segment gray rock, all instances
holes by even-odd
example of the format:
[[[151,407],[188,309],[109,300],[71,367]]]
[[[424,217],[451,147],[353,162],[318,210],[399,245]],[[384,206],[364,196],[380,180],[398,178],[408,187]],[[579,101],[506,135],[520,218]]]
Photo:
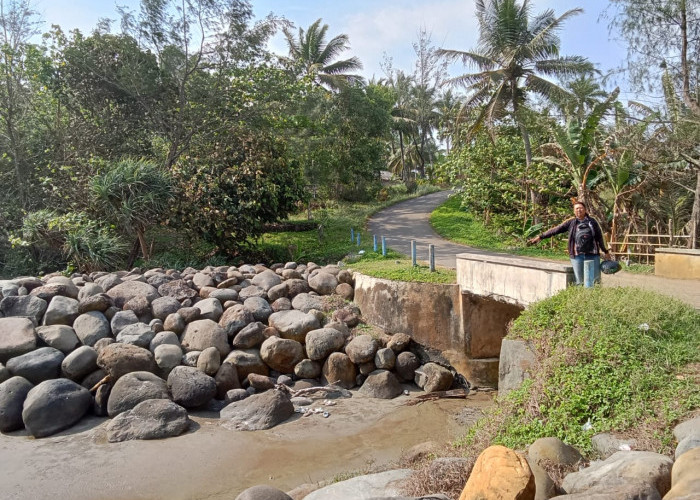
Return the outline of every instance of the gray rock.
[[[219,351],[221,358],[229,354],[230,349],[226,332],[215,322],[209,319],[203,319],[194,321],[188,324],[185,329],[181,339],[181,344],[185,352],[192,351],[201,351],[209,347],[214,347]]]
[[[276,301],[277,299],[282,298],[287,296],[287,286],[284,282],[270,288],[267,292],[268,300],[272,303]]]
[[[322,365],[318,361],[314,361],[309,359],[304,359],[294,366],[294,373],[298,378],[303,379],[314,379],[320,377],[322,370]]]
[[[208,274],[198,272],[193,276],[192,280],[196,288],[199,289],[203,287],[214,287],[215,283],[212,277]]]
[[[233,339],[232,344],[234,349],[249,349],[260,345],[266,338],[264,334],[265,325],[258,321],[250,323],[238,332]]]
[[[681,440],[676,447],[674,456],[675,460],[679,460],[677,459],[686,452],[696,448],[700,447],[700,433],[698,434],[692,434],[688,435]]]
[[[555,437],[546,437],[535,440],[528,448],[528,457],[537,464],[542,466],[548,463],[566,468],[573,467],[579,464],[584,459],[579,451]]]
[[[261,288],[266,292],[273,287],[278,285],[282,283],[281,277],[277,275],[274,271],[266,270],[258,274],[257,274],[252,278],[251,283],[253,286],[257,286]]]
[[[214,298],[208,298],[197,302],[197,308],[199,308],[201,312],[200,317],[202,319],[208,319],[217,322],[223,314],[223,308],[221,303],[218,299]]]
[[[150,303],[146,297],[140,295],[132,298],[126,302],[123,306],[123,310],[132,310],[138,317],[140,322],[147,323],[152,319],[151,308]]]
[[[63,378],[45,381],[30,390],[25,400],[22,413],[22,418],[25,426],[32,436],[37,438],[44,437],[54,434],[70,427],[80,420],[93,403],[93,399],[88,390],[74,382],[67,379]]]
[[[4,364],[0,363],[0,383],[1,383],[7,380],[12,377],[11,373],[9,371],[4,365]]]
[[[171,277],[162,273],[157,273],[153,275],[146,278],[146,282],[152,286],[157,289],[162,285],[167,283],[175,279]]]
[[[184,330],[186,326],[184,319],[180,314],[176,313],[170,313],[166,318],[163,326],[166,331],[172,331],[177,334],[181,334]]]
[[[396,356],[393,350],[387,347],[388,348],[380,348],[375,355],[374,362],[377,369],[388,370],[393,370],[395,366],[396,360]]]
[[[353,287],[349,284],[345,283],[339,283],[334,292],[337,295],[348,301],[352,301],[354,297],[354,291]]]
[[[309,287],[320,295],[332,295],[338,284],[337,277],[325,271],[321,271],[309,277],[308,281]]]
[[[128,310],[130,311],[120,311],[115,314],[112,318],[110,324],[111,330],[113,335],[116,336],[127,326],[135,324],[139,322],[138,317],[134,311]]]
[[[66,356],[61,363],[61,371],[63,376],[74,381],[78,382],[91,373],[98,370],[97,361],[98,356],[97,352],[94,348],[87,346],[81,346]]]
[[[166,330],[156,333],[150,344],[149,349],[151,352],[155,352],[155,350],[158,346],[167,344],[171,345],[175,345],[180,347],[180,342],[178,336],[175,332]]]
[[[354,305],[347,305],[334,311],[332,317],[333,321],[341,322],[352,328],[356,326],[360,323],[361,317],[361,313],[358,307]]]
[[[192,367],[178,366],[173,369],[168,376],[167,385],[173,401],[186,408],[194,408],[199,407],[209,402],[216,394],[216,384],[213,378]]]
[[[98,294],[85,296],[79,301],[78,308],[78,313],[82,314],[93,311],[106,312],[111,307],[113,307],[113,302],[111,298],[103,292]],[[101,289],[99,286],[95,285],[97,287]]]
[[[329,384],[337,385],[346,389],[350,389],[355,386],[356,382],[357,371],[355,366],[347,355],[343,353],[333,352],[326,360],[322,368],[322,375]]]
[[[373,398],[386,399],[393,399],[402,393],[402,388],[398,380],[394,374],[386,370],[375,370],[369,374],[359,391],[360,393]]]
[[[410,477],[413,472],[411,469],[398,469],[384,472],[354,477],[345,481],[337,482],[312,492],[303,498],[306,500],[314,500],[375,498],[379,499],[383,497],[388,498],[400,497],[401,493],[401,485]]]
[[[220,289],[214,290],[209,294],[209,298],[216,299],[220,301],[223,304],[228,301],[236,301],[239,297],[238,293],[235,289],[229,288]]]
[[[312,360],[322,360],[328,357],[332,352],[336,352],[341,350],[345,344],[346,336],[336,329],[326,327],[313,330],[307,333],[305,341],[308,357]]]
[[[0,312],[6,317],[26,317],[31,319],[35,325],[40,324],[42,318],[47,308],[47,301],[33,296],[5,296],[0,302]]]
[[[27,395],[34,385],[23,377],[18,376],[14,376],[0,383],[0,432],[9,432],[24,428],[22,416],[23,405]]]
[[[107,411],[108,415],[112,418],[125,411],[130,410],[143,401],[154,399],[169,399],[168,388],[164,380],[150,372],[141,371],[126,374],[114,383],[108,399]]]
[[[322,299],[317,295],[311,295],[307,293],[298,293],[292,300],[292,307],[297,310],[307,313],[313,309],[319,310],[323,310],[325,306]]]
[[[79,346],[81,343],[73,328],[65,325],[52,325],[50,326],[44,326],[36,328],[36,334],[47,346],[55,348],[59,350],[65,354],[69,353]]]
[[[499,377],[498,386],[499,396],[504,395],[513,390],[519,388],[524,380],[529,377],[529,371],[535,362],[535,355],[529,342],[524,340],[502,339],[501,348],[499,359]]]
[[[413,381],[415,376],[415,371],[420,365],[420,360],[415,354],[409,351],[404,351],[397,354],[395,369],[397,374],[402,381]]]
[[[83,345],[92,346],[100,339],[109,337],[111,334],[110,324],[102,312],[96,311],[91,311],[80,315],[76,318],[73,324],[73,329]]]
[[[73,291],[78,289],[73,285],[71,287],[57,283],[49,284],[33,289],[30,293],[31,296],[37,297],[49,302],[56,296],[62,296],[72,298],[77,298],[77,293],[75,293],[75,297],[71,296]]]
[[[619,451],[604,461],[592,463],[590,467],[577,472],[570,473],[564,479],[562,486],[567,493],[582,493],[598,487],[606,489],[623,484],[637,484],[641,482],[652,485],[662,496],[671,488],[671,470],[673,462],[670,458],[653,452],[637,451]]]
[[[106,430],[109,443],[136,439],[141,440],[162,439],[180,435],[188,429],[191,422],[184,408],[171,401],[164,399],[155,399],[141,402],[132,409],[120,414],[107,424]]]
[[[635,448],[636,444],[634,440],[627,440],[619,439],[612,435],[607,433],[595,434],[591,439],[593,448],[604,460],[618,451],[628,450],[627,451]]]
[[[156,364],[166,376],[175,367],[180,365],[181,363],[183,353],[179,345],[169,344],[160,344],[153,351]]]
[[[266,391],[274,388],[276,382],[274,378],[252,373],[248,375],[249,389],[253,388],[256,393]]]
[[[135,297],[143,297],[150,303],[160,296],[159,292],[152,286],[144,282],[138,281],[127,281],[113,287],[106,291],[107,295],[111,297],[115,306],[123,308],[126,303]],[[162,286],[168,286],[168,284]]]
[[[148,324],[152,331],[157,334],[163,331],[164,331],[163,321],[159,319],[152,319]]]
[[[353,363],[360,364],[372,361],[379,347],[378,341],[369,335],[358,335],[351,340],[345,347],[345,352]]]
[[[225,310],[219,321],[219,325],[224,329],[229,339],[235,335],[247,325],[255,321],[252,313],[241,304],[236,304]]]
[[[294,500],[284,492],[273,487],[265,485],[256,485],[245,490],[238,495],[235,500]]]
[[[98,366],[104,370],[114,382],[124,375],[128,373],[139,371],[147,371],[154,372],[156,368],[153,355],[149,350],[131,344],[113,343],[98,351]]]
[[[79,290],[78,297],[79,302],[83,303],[82,302],[90,297],[102,294],[106,291],[98,284],[89,282],[83,285]],[[86,310],[82,312],[87,312]]]
[[[301,343],[294,340],[275,337],[270,337],[263,342],[260,348],[260,354],[263,361],[272,369],[283,374],[289,374],[294,373],[294,366],[304,358],[304,349]]]
[[[240,389],[241,387],[236,368],[231,363],[223,362],[221,365],[215,376],[215,381],[217,389],[217,393],[216,397],[220,400],[225,399],[231,390]]]
[[[390,339],[387,343],[387,348],[389,348],[397,355],[402,352],[406,350],[409,346],[412,340],[410,336],[404,333],[395,333]]]
[[[195,306],[184,306],[177,312],[183,319],[186,323],[190,323],[199,319],[200,319],[201,312],[199,308]]]
[[[49,347],[43,347],[9,360],[6,365],[9,371],[14,375],[23,377],[33,384],[38,384],[46,380],[57,378],[60,376],[60,370],[61,364],[64,358],[64,354],[59,350]]]
[[[185,366],[192,367],[196,367],[198,360],[201,351],[191,351],[184,354],[181,359],[181,363]]]
[[[675,426],[673,430],[673,434],[677,441],[680,442],[688,436],[692,434],[700,434],[700,416],[687,420]]]
[[[99,278],[95,280],[95,283],[101,287],[105,292],[114,287],[122,283],[121,279],[118,275],[114,274],[109,274]]]
[[[267,321],[269,317],[273,312],[272,308],[266,300],[260,297],[251,297],[244,300],[244,307],[250,311],[256,321]]]
[[[135,345],[143,348],[148,349],[153,338],[154,338],[155,334],[146,323],[138,323],[129,325],[123,328],[116,337],[116,341],[122,343]]]
[[[612,485],[605,485],[592,488],[580,493],[561,495],[554,497],[560,500],[663,500],[658,491],[652,486],[641,481],[633,483],[620,483]],[[683,496],[682,500],[695,500],[695,497],[691,498]],[[663,497],[671,500],[678,497]]]
[[[297,310],[291,310],[287,311],[281,311],[271,314],[268,320],[269,325],[275,328],[283,338],[288,338],[303,343],[305,342],[306,334],[312,330],[320,328],[320,324],[317,318],[311,314],[307,314]]]
[[[451,371],[435,363],[427,363],[415,370],[414,382],[426,392],[436,392],[448,390],[452,384],[454,377]]]
[[[58,295],[51,299],[44,315],[42,323],[45,326],[57,324],[61,324],[71,326],[79,314],[78,311],[79,302],[75,299]]]
[[[221,355],[216,347],[208,347],[201,352],[196,365],[199,370],[212,377],[216,375],[221,365]]]
[[[245,389],[239,388],[228,390],[224,398],[224,403],[227,404],[237,401],[240,401],[250,396],[250,394]]]
[[[259,394],[255,394],[241,401],[233,402],[220,411],[220,419],[224,422],[224,426],[230,429],[248,431],[269,429],[283,422],[294,414],[294,407],[286,393],[275,390],[270,390]]]
[[[151,310],[154,317],[165,321],[168,315],[175,313],[180,309],[181,305],[179,301],[175,298],[170,296],[165,296],[154,299],[151,303]]]
[[[265,290],[258,286],[253,285],[249,285],[239,291],[239,299],[244,301],[249,298],[254,297],[262,298],[267,300],[267,295]]]
[[[32,320],[28,318],[23,318],[14,317],[10,318],[0,318],[0,362],[5,362],[11,358],[30,352],[36,348],[36,342],[35,329]]]
[[[267,376],[269,375],[269,368],[261,358],[259,350],[255,349],[248,349],[244,350],[233,350],[224,361],[225,363],[229,363],[235,367],[237,371],[238,379],[241,380],[245,379],[250,373],[255,373]]]
[[[274,301],[271,305],[273,312],[277,312],[282,311],[291,310],[292,308],[291,300],[286,297],[280,297]]]

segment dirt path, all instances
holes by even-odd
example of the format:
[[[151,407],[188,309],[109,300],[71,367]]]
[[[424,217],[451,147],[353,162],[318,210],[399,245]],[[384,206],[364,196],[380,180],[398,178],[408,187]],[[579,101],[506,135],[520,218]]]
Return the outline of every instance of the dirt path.
[[[429,219],[430,213],[447,199],[449,191],[440,192],[409,200],[390,207],[376,214],[369,221],[368,230],[379,237],[385,236],[389,247],[405,255],[410,255],[410,241],[415,239],[417,247],[417,258],[422,261],[428,261],[428,244],[435,244],[435,256],[436,264],[453,269],[456,267],[456,253],[467,253],[494,254],[494,252],[481,250],[442,239],[430,226]],[[649,275],[620,272],[614,275],[602,275],[602,286],[613,286],[636,287],[657,292],[677,298],[700,309],[700,280],[684,280],[665,278]]]

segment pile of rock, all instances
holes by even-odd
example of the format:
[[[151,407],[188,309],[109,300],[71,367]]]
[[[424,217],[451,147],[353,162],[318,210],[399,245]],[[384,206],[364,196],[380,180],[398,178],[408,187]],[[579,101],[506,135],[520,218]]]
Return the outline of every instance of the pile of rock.
[[[360,391],[372,397],[393,398],[402,392],[400,382],[414,381],[427,391],[445,390],[453,384],[453,373],[441,365],[423,360],[408,348],[411,340],[406,334],[384,335],[378,339],[365,335],[354,335],[351,330],[360,322],[360,311],[351,302],[354,294],[352,273],[337,266],[299,265],[294,262],[269,266],[211,267],[201,270],[188,268],[183,271],[157,269],[83,275],[22,278],[0,282],[0,429],[3,433],[25,427],[35,437],[47,436],[74,425],[89,411],[114,418],[108,426],[109,440],[161,438],[182,433],[189,425],[186,409],[229,406],[222,414],[236,428],[266,428],[289,418],[293,391],[276,390],[261,394],[283,383],[299,390],[326,382],[347,390],[361,384]]]

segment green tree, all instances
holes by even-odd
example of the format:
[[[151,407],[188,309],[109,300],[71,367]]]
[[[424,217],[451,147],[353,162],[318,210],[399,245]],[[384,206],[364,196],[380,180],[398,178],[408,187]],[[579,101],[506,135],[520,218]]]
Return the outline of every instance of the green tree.
[[[305,29],[299,27],[297,35],[288,27],[284,26],[283,31],[289,50],[289,61],[293,64],[298,66],[302,76],[307,76],[318,83],[337,90],[344,85],[362,82],[362,77],[349,73],[363,68],[360,60],[356,57],[340,60],[335,60],[339,54],[349,49],[349,37],[345,34],[338,35],[326,42],[328,24],[321,25],[320,18]]]
[[[447,59],[476,67],[479,72],[466,74],[447,80],[451,85],[465,85],[469,94],[464,104],[465,108],[478,108],[479,112],[470,130],[472,134],[486,122],[493,123],[507,113],[511,114],[518,125],[524,146],[526,164],[528,171],[532,163],[531,145],[524,110],[529,92],[548,98],[566,94],[566,90],[544,77],[562,77],[593,72],[592,64],[580,56],[560,56],[558,32],[566,20],[582,12],[582,9],[571,9],[557,18],[551,9],[533,16],[529,0],[520,3],[516,0],[476,0],[476,13],[479,24],[479,43],[475,51],[441,50],[440,54]],[[533,191],[533,203],[536,197]]]

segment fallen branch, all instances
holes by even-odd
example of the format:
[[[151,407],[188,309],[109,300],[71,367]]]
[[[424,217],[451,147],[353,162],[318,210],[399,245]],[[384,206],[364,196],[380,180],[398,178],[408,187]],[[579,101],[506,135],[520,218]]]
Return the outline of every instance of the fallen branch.
[[[331,384],[326,386],[312,387],[298,390],[294,390],[287,386],[282,384],[276,384],[275,389],[285,392],[291,397],[296,397],[307,396],[319,393],[339,392],[342,397],[352,397],[352,393],[344,388]]]
[[[100,386],[109,382],[111,382],[111,377],[110,375],[106,375],[89,390],[89,392],[93,392],[97,390]]]
[[[410,406],[419,404],[423,402],[446,398],[455,399],[466,399],[470,391],[467,389],[456,389],[452,390],[432,392],[430,393],[419,395],[407,401],[405,404]]]

